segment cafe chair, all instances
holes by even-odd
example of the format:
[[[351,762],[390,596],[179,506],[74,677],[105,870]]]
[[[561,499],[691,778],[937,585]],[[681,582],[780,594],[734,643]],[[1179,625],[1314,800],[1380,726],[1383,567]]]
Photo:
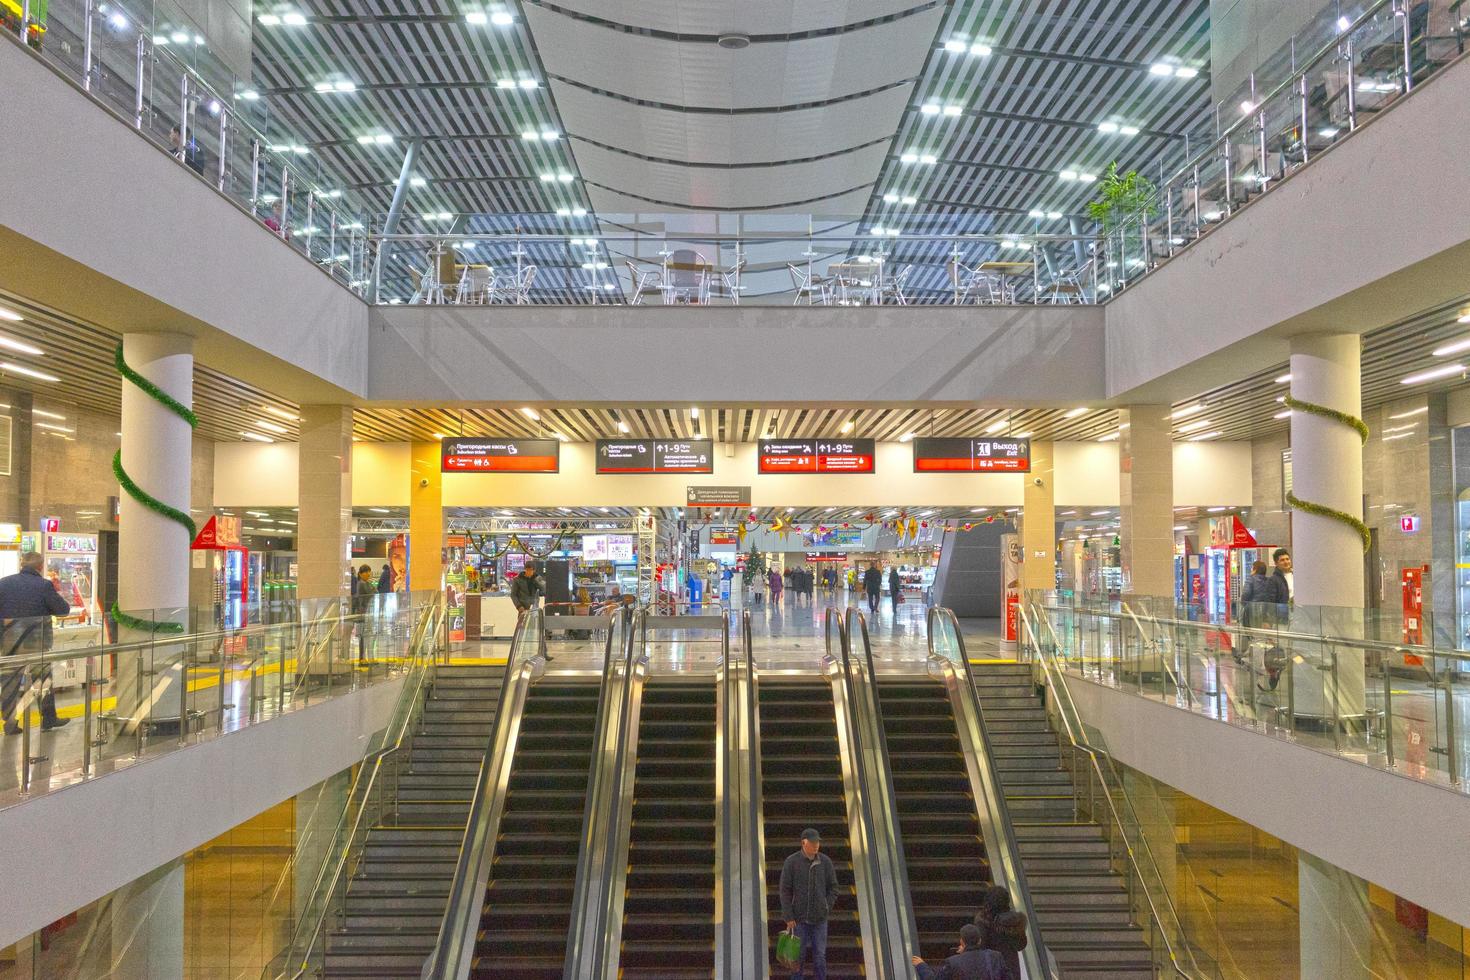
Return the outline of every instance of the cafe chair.
[[[910,275],[914,268],[912,264],[906,264],[897,273],[882,281],[879,293],[879,304],[892,300],[896,305],[907,305],[907,298],[903,290]]]
[[[732,305],[740,305],[740,293],[742,288],[739,279],[746,265],[746,260],[742,258],[727,271],[720,273],[721,284]]]
[[[630,305],[641,305],[643,296],[647,294],[658,294],[662,292],[661,270],[641,270],[633,259],[629,259],[624,262],[629,272],[630,286],[630,293],[628,301]]]
[[[709,301],[710,284],[713,268],[703,255],[689,249],[674,250],[667,265],[668,273],[665,289],[665,302],[673,304],[687,304],[706,305]]]
[[[793,305],[800,305],[804,296],[808,305],[828,305],[831,297],[829,281],[815,274],[810,275],[803,269],[792,263],[787,264],[793,282],[794,294]]]
[[[470,265],[463,268],[456,292],[455,303],[462,304],[484,305],[490,301],[493,278],[492,268],[485,265]]]

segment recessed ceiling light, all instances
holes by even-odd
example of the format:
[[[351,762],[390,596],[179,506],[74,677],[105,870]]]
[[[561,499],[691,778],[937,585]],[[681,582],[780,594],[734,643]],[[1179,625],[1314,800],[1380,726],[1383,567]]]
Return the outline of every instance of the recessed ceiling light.
[[[1085,407],[1079,407],[1067,411],[1063,416],[1064,419],[1073,419],[1087,413],[1089,409]]]
[[[970,46],[969,53],[979,57],[989,57],[992,53],[992,47],[983,43],[975,43]]]
[[[1388,418],[1392,420],[1398,420],[1412,417],[1421,414],[1427,414],[1428,410],[1427,406],[1422,406],[1411,410],[1400,413],[1389,415]]]
[[[1454,364],[1428,370],[1407,376],[1401,379],[1401,384],[1409,385],[1451,376],[1465,371],[1465,366],[1458,364]]]
[[[258,433],[241,431],[240,434],[241,437],[247,440],[269,443],[273,443],[275,439]]]
[[[502,78],[496,81],[496,85],[497,89],[505,90],[514,89],[516,88],[516,80],[509,78]]]
[[[257,426],[267,431],[279,434],[285,434],[288,432],[287,428],[279,424],[262,419],[257,419],[255,423]]]
[[[281,23],[281,19],[278,15],[270,13],[263,13],[258,16],[258,22],[263,26],[277,26]]]
[[[846,434],[852,431],[856,425],[851,419],[842,425],[840,429],[840,434]]]
[[[947,105],[942,109],[942,114],[947,117],[956,117],[961,115],[963,111],[962,107],[958,105]]]
[[[1174,69],[1174,77],[1182,79],[1193,79],[1199,75],[1198,69],[1184,66],[1181,66]]]
[[[1203,441],[1219,437],[1222,433],[1217,430],[1191,437],[1188,441]]]
[[[932,154],[920,154],[918,162],[923,165],[933,165],[937,163],[937,157]]]
[[[513,16],[509,13],[504,11],[496,11],[491,16],[491,23],[497,26],[508,26],[512,24],[514,20]]]
[[[617,424],[618,430],[622,433],[627,434],[630,430],[630,429],[626,422],[619,420]]]
[[[936,103],[928,103],[921,106],[920,111],[922,115],[938,115],[941,110],[941,106]]]
[[[899,195],[895,193],[888,193],[884,195],[883,199],[885,203],[894,204],[898,203],[899,199]]]
[[[1113,432],[1099,438],[1098,442],[1105,442],[1118,440],[1120,436],[1120,432]]]
[[[944,43],[944,50],[951,53],[964,53],[967,49],[967,44],[962,40],[952,39]]]
[[[470,11],[465,14],[465,19],[468,24],[476,26],[484,26],[488,21],[488,15],[482,11]]]
[[[1176,420],[1202,411],[1205,406],[1201,403],[1194,403],[1175,410],[1171,413],[1170,418]]]
[[[304,26],[307,22],[305,16],[298,12],[293,11],[282,14],[281,19],[282,23],[288,26]]]
[[[239,92],[237,97],[245,101],[256,101],[260,98],[258,91],[251,89],[244,89]]]
[[[1009,420],[1003,419],[992,423],[984,429],[985,433],[989,435],[993,435],[1003,431],[1009,426]]]
[[[0,372],[7,372],[50,382],[59,382],[59,377],[9,362],[0,362]]]
[[[523,90],[533,90],[537,88],[539,83],[533,78],[523,78],[518,81],[518,87]]]
[[[915,436],[917,434],[911,431],[905,433],[899,437],[899,442],[904,443],[911,441]]]
[[[572,217],[584,217],[588,214],[587,209],[578,207],[572,209]]]
[[[1059,173],[1059,178],[1065,181],[1075,181],[1078,179],[1079,175],[1077,171],[1069,170],[1064,170]]]
[[[173,43],[180,44],[187,43],[190,39],[188,32],[179,31],[175,31],[170,36],[170,38]]]
[[[1119,125],[1115,122],[1107,121],[1098,124],[1098,131],[1107,134],[1117,133],[1119,130]]]
[[[433,432],[435,433],[431,433],[431,437],[437,440],[441,440],[445,438],[444,434],[437,432]]]
[[[39,428],[61,433],[74,433],[75,429],[50,423],[35,423],[36,427]]]
[[[1209,420],[1196,420],[1182,424],[1177,427],[1181,433],[1193,432],[1207,427],[1213,423]]]
[[[918,154],[910,152],[907,152],[900,155],[900,162],[906,164],[918,163]]]
[[[900,203],[902,204],[911,206],[917,203],[917,198],[913,196],[906,196],[901,198]]]
[[[1129,125],[1120,126],[1119,134],[1126,136],[1134,136],[1138,135],[1140,131],[1137,126]]]
[[[6,336],[0,334],[0,347],[7,348],[25,354],[33,356],[44,356],[44,351],[34,346],[16,339]]]

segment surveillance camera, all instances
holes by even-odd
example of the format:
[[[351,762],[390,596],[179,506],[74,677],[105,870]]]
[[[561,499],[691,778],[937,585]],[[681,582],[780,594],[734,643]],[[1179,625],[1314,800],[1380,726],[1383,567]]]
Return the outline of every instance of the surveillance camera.
[[[429,485],[429,481],[425,478],[424,478],[419,481],[419,485],[421,488],[425,488]]]
[[[1040,477],[1034,477],[1033,480],[1033,484],[1038,487],[1044,486],[1043,481]]]

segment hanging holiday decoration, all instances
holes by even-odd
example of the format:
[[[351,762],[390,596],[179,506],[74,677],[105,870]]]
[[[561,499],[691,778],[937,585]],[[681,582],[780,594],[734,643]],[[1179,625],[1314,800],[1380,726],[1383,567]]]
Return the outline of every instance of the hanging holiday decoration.
[[[1287,491],[1285,495],[1285,503],[1294,509],[1316,516],[1328,518],[1350,527],[1359,535],[1365,553],[1371,546],[1371,531],[1363,521],[1354,515],[1318,502],[1304,500],[1295,496],[1293,492]],[[1283,402],[1291,411],[1300,411],[1334,421],[1355,431],[1365,446],[1370,436],[1370,431],[1365,421],[1348,413],[1318,404],[1300,400],[1287,395]]]
[[[167,518],[187,529],[189,542],[193,540],[197,532],[195,522],[185,511],[171,506],[141,488],[127,473],[122,462],[122,452],[120,448],[113,457],[112,468],[114,475],[124,492],[136,502],[151,511]],[[114,365],[120,376],[132,384],[186,422],[192,430],[197,427],[197,417],[194,412],[133,369],[125,360],[123,346],[120,342],[115,348]],[[114,600],[110,611],[113,618],[120,626],[145,632],[158,633],[183,633],[185,628],[181,623],[140,618],[124,613]]]

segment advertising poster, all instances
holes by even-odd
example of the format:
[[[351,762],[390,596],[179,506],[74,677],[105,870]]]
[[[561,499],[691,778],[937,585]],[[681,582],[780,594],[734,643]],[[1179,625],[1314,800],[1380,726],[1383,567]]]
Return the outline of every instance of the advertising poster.
[[[446,613],[448,624],[448,638],[450,642],[463,642],[466,638],[465,604],[468,581],[463,557],[455,557],[448,566],[445,577]]]
[[[1015,534],[1001,535],[1001,563],[1003,606],[1003,633],[1001,647],[1002,651],[1015,651],[1019,627],[1019,609],[1023,555],[1019,536]]]
[[[408,553],[406,535],[400,533],[391,540],[388,550],[388,562],[390,566],[392,576],[391,589],[395,592],[406,591],[407,577]]]

